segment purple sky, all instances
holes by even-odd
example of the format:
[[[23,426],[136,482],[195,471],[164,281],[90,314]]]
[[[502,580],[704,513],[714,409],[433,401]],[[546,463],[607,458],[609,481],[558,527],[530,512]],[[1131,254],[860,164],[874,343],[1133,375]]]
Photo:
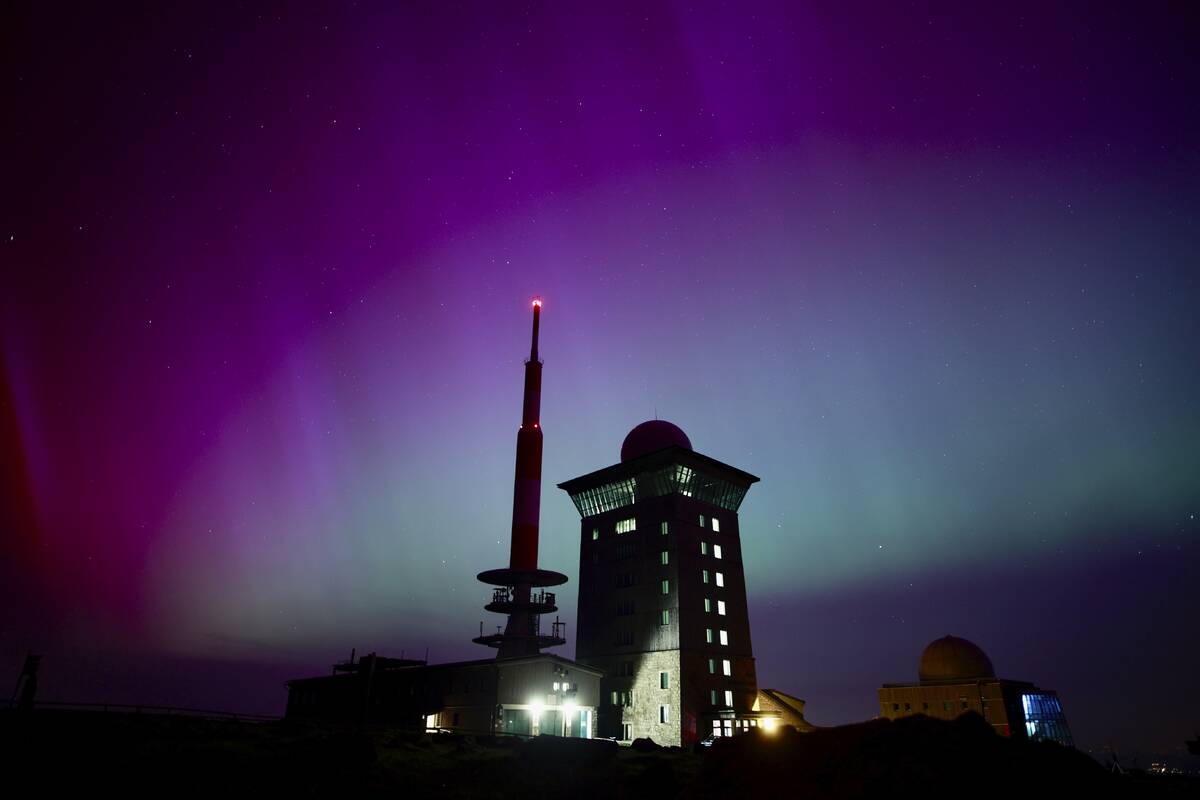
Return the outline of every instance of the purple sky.
[[[921,647],[948,632],[979,642],[1002,674],[1059,689],[1079,744],[1177,751],[1200,721],[1186,697],[1200,664],[1195,628],[1200,462],[1197,257],[1200,162],[1195,21],[1180,6],[975,8],[959,4],[431,5],[367,5],[6,7],[0,29],[4,160],[0,180],[0,442],[4,443],[0,676],[15,675],[25,649],[46,653],[46,698],[185,703],[279,712],[282,678],[320,672],[354,648],[448,659],[487,655],[472,643],[487,591],[473,575],[505,561],[529,295],[546,296],[542,566],[577,575],[577,514],[554,483],[615,462],[625,432],[656,413],[684,427],[698,450],[763,477],[741,508],[746,568],[760,682],[805,697],[818,725],[872,717],[879,683],[914,679]],[[562,615],[574,627],[572,583]]]

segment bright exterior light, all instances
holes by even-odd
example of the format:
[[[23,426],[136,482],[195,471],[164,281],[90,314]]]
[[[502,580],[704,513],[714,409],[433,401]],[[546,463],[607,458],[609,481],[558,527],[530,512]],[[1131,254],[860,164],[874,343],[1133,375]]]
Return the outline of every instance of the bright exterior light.
[[[539,308],[543,306],[543,301],[541,297],[534,297],[532,300],[532,307]]]
[[[534,719],[539,719],[544,709],[544,705],[541,701],[533,700],[528,704],[530,708],[530,713]]]
[[[760,723],[760,727],[768,733],[773,733],[776,729],[776,720],[768,717],[769,718],[763,718]]]
[[[569,703],[564,704],[564,712],[566,717],[570,717],[572,715],[577,711],[578,707],[575,703]]]

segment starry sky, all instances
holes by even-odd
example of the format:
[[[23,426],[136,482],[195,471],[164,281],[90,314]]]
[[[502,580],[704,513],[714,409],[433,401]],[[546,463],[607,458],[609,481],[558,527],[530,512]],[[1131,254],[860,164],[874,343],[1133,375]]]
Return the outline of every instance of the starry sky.
[[[1179,4],[1039,4],[990,10],[958,4],[676,4],[147,4],[60,9],[9,3],[0,14],[3,160],[0,181],[0,442],[3,446],[0,675],[14,678],[25,650],[44,653],[44,699],[156,702],[281,713],[284,678],[321,673],[353,648],[445,660],[487,656],[473,643],[488,591],[473,575],[507,562],[513,459],[531,295],[544,295],[542,566],[577,576],[578,514],[555,483],[616,462],[625,432],[656,414],[685,428],[697,450],[761,476],[741,508],[745,563],[759,682],[806,698],[811,721],[831,725],[873,717],[879,683],[913,680],[922,646],[945,633],[973,639],[1004,675],[1058,689],[1080,745],[1175,752],[1200,722],[1191,688],[1200,666],[1195,607],[1200,575],[1200,339],[1197,21]],[[560,603],[571,640],[576,605],[569,583]]]

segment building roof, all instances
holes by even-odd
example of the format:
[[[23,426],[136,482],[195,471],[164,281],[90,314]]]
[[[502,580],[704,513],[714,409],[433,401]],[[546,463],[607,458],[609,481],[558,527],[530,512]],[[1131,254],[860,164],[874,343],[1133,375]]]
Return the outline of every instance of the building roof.
[[[634,427],[626,436],[621,447],[621,462],[625,462],[675,445],[692,451],[692,444],[682,429],[670,422],[656,419],[644,422]]]
[[[995,671],[991,661],[981,648],[966,639],[953,636],[945,636],[929,644],[922,653],[919,665],[919,679],[922,683],[958,681],[966,679],[995,678]]]

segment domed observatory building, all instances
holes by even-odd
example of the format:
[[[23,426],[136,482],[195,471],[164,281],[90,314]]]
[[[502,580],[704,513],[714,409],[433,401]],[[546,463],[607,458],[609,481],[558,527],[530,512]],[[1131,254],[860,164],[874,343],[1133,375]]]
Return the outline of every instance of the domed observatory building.
[[[922,653],[919,666],[918,683],[885,685],[879,689],[881,716],[891,719],[918,714],[949,720],[969,711],[977,712],[1001,735],[1027,739],[1056,741],[1066,746],[1074,745],[1060,701],[1055,691],[1040,688],[1029,682],[997,678],[991,661],[983,650],[968,640],[948,635],[929,644]]]
[[[582,518],[576,660],[603,670],[596,733],[626,741],[647,736],[659,744],[687,746],[711,734],[730,735],[761,723],[774,724],[779,714],[759,711],[757,680],[751,642],[737,511],[757,477],[694,451],[686,433],[668,421],[654,420],[637,425],[625,438],[619,463],[560,484],[571,497]]]

